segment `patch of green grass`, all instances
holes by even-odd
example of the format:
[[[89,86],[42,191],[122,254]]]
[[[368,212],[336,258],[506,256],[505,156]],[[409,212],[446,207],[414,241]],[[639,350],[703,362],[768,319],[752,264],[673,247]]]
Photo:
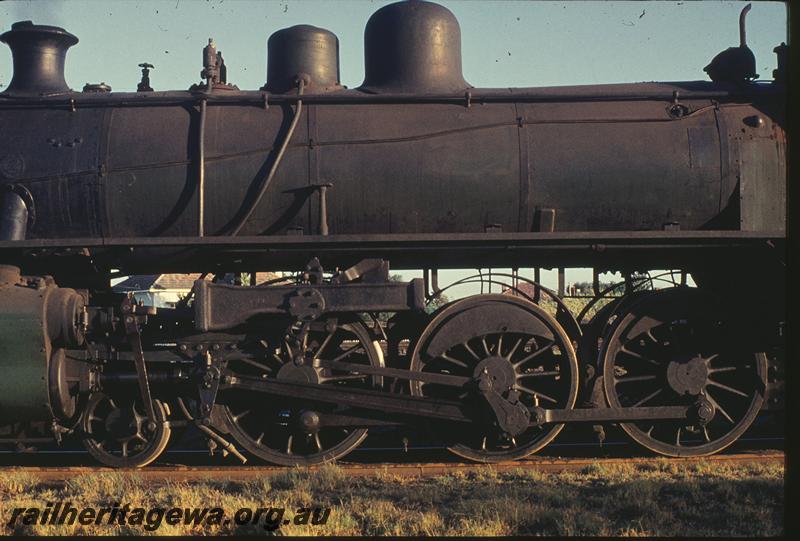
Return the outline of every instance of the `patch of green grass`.
[[[283,525],[278,533],[289,535],[420,535],[491,536],[523,535],[664,536],[780,536],[784,517],[783,465],[774,461],[742,465],[708,461],[689,463],[660,460],[641,464],[593,464],[578,472],[549,473],[536,470],[497,471],[490,466],[436,477],[400,478],[387,469],[369,477],[350,477],[344,469],[330,465],[311,472],[294,468],[244,481],[225,480],[147,483],[134,474],[106,473],[77,477],[58,487],[40,483],[30,474],[12,473],[0,477],[0,523],[7,533],[37,535],[124,534],[147,535],[272,534],[260,525],[163,525],[153,533],[140,526],[123,525],[59,526],[17,524],[13,529],[5,528],[13,509],[69,500],[76,504],[104,507],[111,502],[129,503],[132,507],[222,507],[229,518],[238,508],[287,507],[287,517],[302,506],[332,508],[326,525]]]

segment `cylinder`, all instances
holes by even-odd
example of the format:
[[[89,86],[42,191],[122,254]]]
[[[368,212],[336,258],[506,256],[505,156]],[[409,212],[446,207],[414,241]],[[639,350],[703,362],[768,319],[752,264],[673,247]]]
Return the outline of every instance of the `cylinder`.
[[[74,411],[74,391],[69,373],[81,366],[69,366],[70,359],[64,355],[63,348],[81,345],[83,338],[78,323],[84,304],[83,298],[74,290],[59,287],[40,278],[33,285],[19,286],[19,269],[3,265],[0,269],[0,371],[7,376],[0,378],[0,423],[13,422],[38,421],[69,417]]]
[[[4,94],[19,96],[48,96],[72,92],[64,79],[66,51],[78,42],[78,38],[61,28],[43,25],[35,25],[30,21],[22,21],[13,24],[12,29],[0,36],[0,41],[7,43],[12,50],[13,60],[13,77]]]
[[[420,0],[409,0],[385,6],[372,15],[367,24],[365,32],[365,81],[360,89],[378,93],[396,92],[401,93],[449,93],[462,92],[471,87],[464,79],[462,71],[460,27],[453,13],[444,7],[437,4]]]
[[[328,30],[308,25],[298,25],[277,31],[270,36],[267,47],[268,51],[267,82],[264,89],[277,94],[289,92],[297,88],[298,75],[306,79],[306,93],[321,93],[341,89],[338,58],[339,50],[338,38]]]

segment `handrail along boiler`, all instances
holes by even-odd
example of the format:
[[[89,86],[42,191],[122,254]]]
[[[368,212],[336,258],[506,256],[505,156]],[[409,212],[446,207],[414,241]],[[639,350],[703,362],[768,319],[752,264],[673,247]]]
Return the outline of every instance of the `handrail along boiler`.
[[[461,74],[460,29],[453,13],[435,3],[411,0],[384,6],[365,27],[365,83],[350,90],[339,81],[338,38],[327,30],[303,24],[278,31],[269,38],[267,83],[260,90],[244,91],[227,81],[225,61],[212,39],[203,50],[203,81],[186,91],[154,91],[146,61],[137,92],[114,92],[103,82],[73,92],[64,80],[66,51],[79,40],[62,28],[19,22],[0,37],[13,51],[14,75],[0,103],[0,300],[0,442],[23,448],[54,439],[78,438],[97,460],[111,466],[145,466],[163,453],[176,426],[195,425],[214,447],[245,460],[246,453],[277,464],[312,464],[341,457],[362,443],[371,427],[430,428],[455,454],[485,462],[521,458],[548,445],[567,423],[618,423],[636,442],[670,457],[716,453],[738,439],[779,386],[774,373],[781,358],[784,290],[786,45],[780,45],[773,82],[755,82],[755,60],[745,41],[743,10],[740,45],[719,54],[705,69],[712,81],[498,89],[473,88]],[[627,277],[623,296],[596,293],[593,316],[574,318],[556,293],[519,276],[517,268],[570,266],[622,272]],[[109,287],[114,275],[201,272],[189,296],[170,309],[146,307]],[[511,276],[493,275],[507,294],[482,293],[425,310],[438,294],[437,268],[515,268]],[[642,288],[641,272],[662,267],[691,275],[698,287]],[[389,263],[398,268],[426,268],[424,279],[390,280]],[[256,271],[298,270],[295,276],[256,283]],[[772,284],[772,292],[748,287],[748,283]],[[757,314],[739,304],[744,292]]]

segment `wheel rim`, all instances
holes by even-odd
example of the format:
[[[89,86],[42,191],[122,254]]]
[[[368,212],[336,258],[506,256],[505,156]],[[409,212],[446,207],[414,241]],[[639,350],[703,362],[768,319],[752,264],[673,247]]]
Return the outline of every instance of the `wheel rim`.
[[[340,458],[356,448],[367,437],[367,429],[336,427],[322,427],[309,430],[303,427],[302,420],[316,413],[336,413],[340,408],[335,405],[310,405],[307,400],[265,396],[259,393],[238,392],[224,398],[223,412],[233,438],[254,455],[266,461],[282,465],[311,465]],[[329,369],[315,367],[319,359],[333,360],[377,366],[383,366],[382,352],[377,348],[365,326],[359,322],[340,324],[333,330],[326,329],[324,322],[312,324],[306,343],[307,356],[314,360],[308,368],[311,380],[320,384],[344,386],[350,388],[374,388],[380,385],[380,378],[375,376],[353,376]],[[263,357],[257,361],[229,361],[228,370],[246,375],[279,379],[287,376],[287,365],[291,370],[292,358],[298,353],[282,340],[278,348],[266,343]]]
[[[142,467],[156,460],[166,448],[170,435],[170,427],[165,423],[166,412],[162,402],[153,400],[154,410],[157,421],[154,428],[150,427],[140,400],[122,397],[113,398],[98,392],[89,399],[82,421],[82,427],[84,432],[83,445],[92,456],[103,464],[113,467]]]
[[[626,311],[627,307],[647,292],[634,292],[622,297],[617,298],[600,308],[584,327],[578,346],[577,353],[580,365],[584,368],[591,367],[591,371],[586,373],[596,374],[598,378],[602,373],[602,355],[604,342],[609,333],[609,329],[617,319],[620,313]],[[595,377],[586,377],[583,382],[588,391],[594,384]]]
[[[630,307],[611,328],[603,350],[605,392],[611,407],[693,406],[699,400],[706,400],[716,412],[709,423],[686,420],[668,420],[621,423],[622,429],[636,441],[651,450],[669,456],[703,456],[718,452],[731,444],[749,427],[762,405],[766,366],[766,355],[735,343],[734,334],[723,326],[720,313],[702,292],[687,288],[677,288],[649,294]]]
[[[578,365],[570,339],[554,318],[530,302],[504,295],[481,295],[464,299],[448,306],[437,315],[419,339],[411,360],[411,370],[473,377],[475,368],[483,362],[506,363],[513,372],[513,390],[520,392],[520,401],[529,408],[539,405],[546,408],[571,409],[576,401],[578,385]],[[483,462],[494,462],[521,458],[537,451],[549,443],[563,429],[563,423],[530,428],[514,437],[488,427],[459,428],[459,442],[449,448],[453,453],[468,459]],[[412,395],[463,400],[468,399],[469,391],[415,381],[410,385]]]

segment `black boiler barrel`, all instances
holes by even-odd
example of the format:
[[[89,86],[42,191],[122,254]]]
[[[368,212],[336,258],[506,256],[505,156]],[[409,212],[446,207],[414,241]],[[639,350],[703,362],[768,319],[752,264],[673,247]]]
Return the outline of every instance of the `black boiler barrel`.
[[[677,224],[682,230],[739,228],[739,222],[717,219],[726,208],[740,201],[734,196],[739,165],[728,132],[721,138],[710,100],[685,100],[698,113],[679,119],[668,119],[666,102],[621,100],[600,102],[490,103],[476,105],[401,103],[308,103],[271,185],[239,235],[316,234],[320,229],[317,184],[333,183],[327,193],[329,234],[474,233],[488,231],[616,231],[659,230]],[[28,238],[194,236],[197,230],[197,133],[200,113],[189,105],[115,105],[41,110],[0,109],[0,122],[18,127],[0,134],[0,184],[20,184],[32,192],[38,216]],[[206,126],[205,234],[224,234],[257,193],[294,112],[290,105],[256,106],[208,102]],[[780,162],[780,147],[773,142],[774,152],[759,151],[752,166],[770,173],[754,181],[768,186],[780,181],[780,172],[769,164]],[[736,105],[737,116],[758,114],[752,106]],[[772,133],[773,121],[768,118],[760,130]]]

